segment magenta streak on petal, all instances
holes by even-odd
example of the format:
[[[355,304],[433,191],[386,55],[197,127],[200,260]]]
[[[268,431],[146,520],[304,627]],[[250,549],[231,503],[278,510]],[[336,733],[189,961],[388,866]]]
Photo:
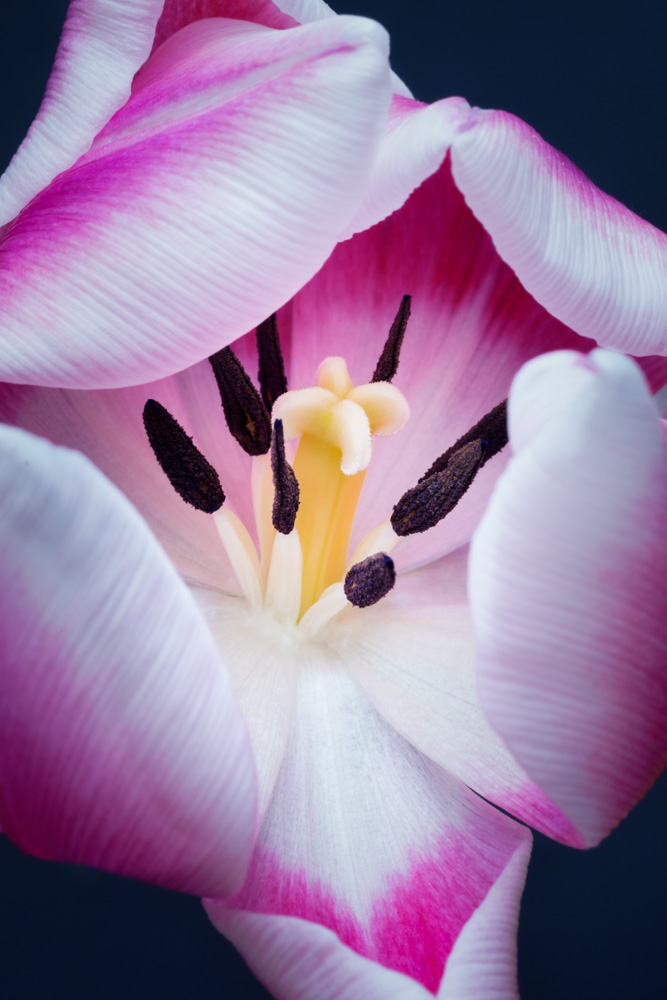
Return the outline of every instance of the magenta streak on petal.
[[[291,871],[282,866],[274,853],[255,854],[245,888],[226,903],[230,908],[298,917],[319,923],[335,931],[342,942],[364,956],[411,977],[436,994],[444,972],[446,961],[463,926],[481,903],[504,867],[500,860],[482,859],[465,837],[450,833],[441,837],[428,856],[414,851],[408,855],[407,871],[390,875],[387,893],[373,901],[368,922],[356,917],[349,905],[337,898],[336,893],[302,871]]]
[[[290,871],[283,867],[275,854],[255,852],[251,865],[245,889],[227,901],[230,908],[299,917],[319,923],[334,930],[343,942],[363,955],[369,955],[369,947],[363,927],[348,905],[338,900],[332,890],[326,888],[317,880],[309,879],[304,871]]]
[[[275,28],[288,28],[298,25],[297,21],[283,12],[270,0],[166,0],[157,26],[153,51],[174,33],[188,24],[204,18],[221,17],[254,22]]]
[[[515,791],[503,789],[502,793],[497,798],[490,796],[490,800],[510,814],[549,836],[553,840],[571,847],[583,848],[587,847],[585,838],[562,812],[549,799],[536,783],[527,780],[524,785]]]
[[[652,392],[655,393],[661,389],[667,382],[667,358],[659,355],[649,355],[641,358],[635,358],[643,372]]]
[[[424,859],[413,858],[408,874],[394,875],[390,881],[391,889],[388,895],[374,904],[370,928],[377,950],[374,956],[385,965],[410,976],[420,982],[433,993],[437,992],[448,957],[463,926],[480,903],[500,871],[495,872],[492,880],[486,881],[487,872],[475,871],[476,878],[471,886],[469,870],[462,878],[456,878],[460,863],[451,863],[452,856],[460,853],[451,843],[442,839],[437,846],[434,858]]]

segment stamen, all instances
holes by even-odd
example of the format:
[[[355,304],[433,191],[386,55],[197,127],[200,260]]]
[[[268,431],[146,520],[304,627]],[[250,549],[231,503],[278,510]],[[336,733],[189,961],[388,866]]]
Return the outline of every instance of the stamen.
[[[225,497],[217,472],[194,444],[191,438],[165,407],[155,400],[149,399],[144,406],[143,421],[150,445],[160,466],[175,490],[184,501],[201,511],[211,514],[223,507]]]
[[[242,365],[229,346],[215,353],[209,358],[217,383],[224,413],[230,432],[247,453],[254,456],[264,454],[270,449],[271,427],[269,415],[262,399]]]
[[[301,618],[298,625],[298,634],[303,641],[310,641],[316,637],[339,613],[349,606],[342,582],[337,582],[326,588],[317,601],[309,606]]]
[[[437,459],[419,481],[421,483],[433,475],[442,471],[447,467],[452,456],[464,446],[476,440],[486,441],[486,449],[480,464],[480,468],[491,458],[495,456],[508,442],[507,421],[507,399],[503,401],[482,417],[468,432],[463,435],[442,455]]]
[[[275,313],[257,327],[256,335],[259,363],[258,375],[262,398],[269,414],[276,399],[287,391],[287,382],[277,325]]]
[[[411,310],[411,295],[404,295],[395,318],[393,322],[372,378],[372,382],[390,382],[397,372],[401,347]]]
[[[259,610],[262,605],[262,580],[260,567],[253,541],[241,520],[226,507],[213,515],[213,519],[235,575],[244,596],[253,610]]]
[[[272,509],[275,492],[271,467],[271,457],[270,452],[264,455],[252,457],[251,482],[251,488],[254,516],[261,557],[262,576],[265,583],[269,567],[272,547],[276,534],[272,524]]]
[[[345,576],[344,585],[345,595],[350,603],[360,608],[372,606],[382,598],[393,588],[396,578],[396,574],[393,560],[385,553],[378,553],[352,566]]]
[[[283,425],[282,420],[278,419],[274,423],[274,431],[271,449],[271,466],[275,491],[272,512],[272,525],[280,534],[288,535],[293,529],[299,506],[299,485],[294,471],[286,459],[285,452]]]
[[[361,562],[370,556],[382,552],[390,554],[400,540],[398,535],[394,531],[388,518],[366,535],[357,547],[348,563],[348,568],[357,563]]]
[[[477,472],[483,463],[487,448],[486,441],[476,440],[464,445],[450,457],[447,467],[421,479],[417,485],[405,493],[394,507],[391,517],[391,524],[397,535],[404,536],[425,531],[440,522],[457,504],[472,483]]]
[[[278,621],[288,625],[295,625],[299,614],[301,601],[301,585],[303,565],[302,551],[298,531],[293,531],[288,534],[277,533],[273,544],[265,594],[264,607]]]

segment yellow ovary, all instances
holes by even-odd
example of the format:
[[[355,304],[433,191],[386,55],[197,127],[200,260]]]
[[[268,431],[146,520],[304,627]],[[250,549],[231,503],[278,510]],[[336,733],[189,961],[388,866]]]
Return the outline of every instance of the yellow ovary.
[[[300,488],[300,504],[296,522],[303,553],[302,597],[300,611],[300,617],[329,585],[341,579],[344,572],[350,535],[357,504],[365,476],[365,469],[349,476],[341,472],[341,450],[312,434],[304,434],[301,438],[294,461],[294,468]]]

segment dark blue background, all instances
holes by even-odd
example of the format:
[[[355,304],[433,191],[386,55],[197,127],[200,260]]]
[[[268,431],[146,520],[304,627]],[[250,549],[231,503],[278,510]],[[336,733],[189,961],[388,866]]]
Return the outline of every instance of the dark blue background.
[[[504,108],[522,117],[583,168],[595,182],[660,228],[667,229],[666,169],[667,7],[654,1],[568,0],[544,8],[526,0],[479,0],[468,5],[420,0],[342,0],[338,10],[377,18],[391,31],[393,66],[422,101],[459,93],[480,106]],[[39,862],[23,856],[0,836],[0,964],[3,995],[8,1000],[147,1000],[201,1000],[212,997],[267,998],[231,947],[211,928],[197,900],[88,870]],[[522,1000],[664,1000],[667,990],[665,831],[667,827],[667,779],[663,779],[612,836],[593,852],[576,852],[537,837],[523,905],[519,943]],[[65,0],[3,0],[0,42],[0,91],[3,96],[0,168],[8,162],[39,106],[67,5]]]

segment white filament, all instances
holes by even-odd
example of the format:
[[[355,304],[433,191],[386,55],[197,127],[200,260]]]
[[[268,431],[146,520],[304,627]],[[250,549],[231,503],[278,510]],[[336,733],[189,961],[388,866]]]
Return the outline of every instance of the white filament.
[[[299,614],[301,599],[301,590],[303,563],[301,543],[297,532],[294,528],[290,534],[276,533],[273,544],[265,594],[264,607],[277,621],[287,625],[295,625]]]
[[[247,530],[239,518],[225,507],[213,513],[213,519],[242,592],[253,610],[259,610],[262,606],[262,577],[259,562],[254,544]]]
[[[388,518],[370,532],[360,543],[346,566],[346,573],[353,564],[361,562],[370,556],[380,553],[390,554],[400,539],[391,526],[390,519]]]
[[[337,582],[328,587],[314,604],[310,606],[303,616],[298,626],[297,634],[301,640],[308,641],[316,637],[317,633],[339,613],[350,605],[345,595],[342,582]]]

